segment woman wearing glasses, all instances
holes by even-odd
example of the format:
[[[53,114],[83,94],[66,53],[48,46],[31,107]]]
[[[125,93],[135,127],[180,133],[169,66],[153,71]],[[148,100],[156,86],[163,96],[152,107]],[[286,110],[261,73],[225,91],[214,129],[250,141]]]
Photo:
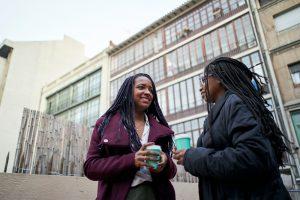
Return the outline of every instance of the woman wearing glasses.
[[[262,89],[259,76],[251,71],[242,63],[237,60],[224,57],[215,60],[206,67],[204,71],[204,75],[201,79],[202,85],[200,90],[202,97],[207,103],[208,116],[204,123],[204,130],[197,142],[197,148],[193,148],[186,150],[174,151],[174,158],[178,160],[177,163],[183,165],[186,171],[199,178],[199,195],[201,200],[215,199],[291,199],[286,189],[281,178],[278,166],[283,165],[283,155],[288,149],[282,139],[283,135],[275,122],[271,112],[266,107],[266,101],[262,95]]]

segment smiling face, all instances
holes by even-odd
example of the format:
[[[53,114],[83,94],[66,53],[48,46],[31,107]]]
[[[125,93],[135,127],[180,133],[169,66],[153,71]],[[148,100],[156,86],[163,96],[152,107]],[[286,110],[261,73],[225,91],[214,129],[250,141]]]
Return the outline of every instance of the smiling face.
[[[153,100],[153,86],[151,82],[148,78],[143,76],[140,76],[135,79],[134,84],[133,93],[133,97],[135,105],[135,109],[138,111],[145,111],[151,104]]]

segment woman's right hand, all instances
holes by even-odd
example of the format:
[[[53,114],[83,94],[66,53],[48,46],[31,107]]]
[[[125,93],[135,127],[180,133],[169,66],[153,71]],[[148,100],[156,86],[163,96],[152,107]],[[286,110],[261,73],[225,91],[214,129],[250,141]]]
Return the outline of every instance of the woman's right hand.
[[[148,150],[146,150],[147,147],[155,144],[153,143],[155,142],[148,142],[150,143],[143,144],[141,148],[135,153],[135,157],[134,162],[135,160],[135,165],[138,169],[139,168],[143,166],[148,166],[146,162],[146,160],[148,160],[152,159],[152,157],[148,155],[151,154]]]

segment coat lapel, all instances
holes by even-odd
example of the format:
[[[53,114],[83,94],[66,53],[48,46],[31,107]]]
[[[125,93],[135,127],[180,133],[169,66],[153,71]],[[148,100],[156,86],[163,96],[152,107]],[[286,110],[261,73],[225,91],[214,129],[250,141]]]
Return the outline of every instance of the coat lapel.
[[[108,126],[104,129],[104,134],[101,140],[101,143],[106,143],[107,145],[114,146],[129,146],[129,134],[122,122],[120,113],[116,113],[111,119]],[[173,136],[174,132],[169,128],[164,126],[157,122],[157,121],[152,115],[148,115],[149,125],[150,123],[150,129],[148,141],[150,142],[154,142],[159,138],[169,136]]]
[[[174,134],[174,132],[169,128],[157,122],[157,121],[152,115],[148,115],[149,122],[150,126],[150,129],[148,141],[150,142],[154,142],[159,138],[170,136],[172,137]]]

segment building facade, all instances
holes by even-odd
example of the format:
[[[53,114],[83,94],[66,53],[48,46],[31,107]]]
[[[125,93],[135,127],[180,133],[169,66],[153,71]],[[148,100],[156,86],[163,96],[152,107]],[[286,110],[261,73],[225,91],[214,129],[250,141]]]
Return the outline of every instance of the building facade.
[[[0,157],[0,172],[3,172],[5,167],[6,159],[9,156],[7,171],[11,173],[15,151],[22,119],[23,108],[26,107],[32,109],[37,110],[39,105],[39,99],[42,87],[54,79],[69,71],[86,59],[84,52],[84,46],[80,43],[69,37],[65,36],[63,40],[34,42],[17,42],[6,40],[0,45],[0,130],[1,140],[0,144],[1,148]]]
[[[278,108],[280,106],[283,125],[285,130],[288,134],[289,139],[292,143],[292,150],[296,159],[295,165],[296,164],[298,171],[296,178],[298,182],[300,181],[299,172],[299,163],[298,159],[299,155],[300,133],[300,2],[297,0],[267,0],[256,1],[256,7],[253,12],[257,12],[257,20],[258,28],[261,29],[261,39],[264,56],[268,62],[268,67],[274,83],[272,86],[278,101]]]
[[[190,135],[194,144],[196,144],[196,140],[201,132],[204,118],[207,114],[205,104],[201,97],[199,90],[200,88],[199,77],[203,72],[204,66],[217,57],[222,56],[229,56],[240,60],[257,73],[261,75],[266,75],[260,47],[258,41],[255,27],[250,9],[246,0],[217,0],[205,1],[190,1],[181,6],[147,27],[138,33],[114,48],[109,52],[111,57],[110,100],[111,103],[116,96],[118,89],[126,77],[140,72],[147,73],[152,77],[157,86],[158,92],[158,98],[164,114],[171,125],[176,134],[184,133]],[[267,92],[265,96],[270,104],[270,109],[272,109],[273,102],[271,93]]]
[[[43,87],[41,98],[41,102],[39,110],[52,115],[56,118],[61,119],[79,124],[82,124],[92,128],[99,116],[105,112],[108,106],[108,99],[107,95],[108,93],[109,73],[108,56],[105,49],[98,54],[67,73],[58,79]]]
[[[126,77],[140,72],[149,74],[153,79],[156,84],[158,92],[158,99],[163,112],[172,128],[177,135],[186,134],[191,137],[193,145],[196,145],[197,139],[202,132],[204,120],[207,114],[205,102],[202,99],[199,91],[200,87],[199,78],[203,72],[205,66],[214,59],[220,56],[227,56],[238,59],[244,63],[255,72],[260,75],[268,77],[272,84],[272,79],[267,70],[261,42],[259,36],[259,31],[256,24],[256,19],[253,12],[253,3],[246,0],[199,0],[197,1],[189,1],[156,21],[145,28],[125,41],[111,49],[109,52],[111,62],[110,89],[109,100],[111,104],[117,94],[119,88]],[[276,99],[274,95],[274,91],[267,82],[264,81],[266,91],[264,95],[269,105],[267,105],[272,112],[276,120],[280,125],[280,109],[274,109],[274,103]],[[287,159],[286,162],[289,166],[292,162]]]

